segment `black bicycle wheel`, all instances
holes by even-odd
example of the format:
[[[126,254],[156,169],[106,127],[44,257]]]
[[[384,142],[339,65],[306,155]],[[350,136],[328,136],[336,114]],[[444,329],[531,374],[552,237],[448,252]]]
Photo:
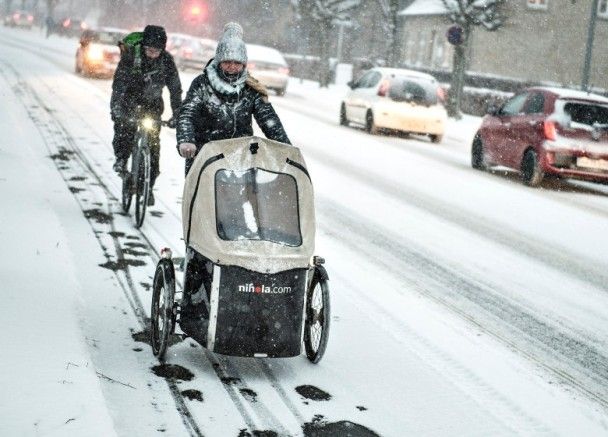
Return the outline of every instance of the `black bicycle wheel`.
[[[318,363],[324,355],[329,337],[330,317],[330,306],[328,281],[316,270],[314,276],[306,295],[306,307],[304,327],[304,345],[307,358],[313,363]]]
[[[150,324],[151,344],[153,353],[160,361],[164,360],[165,353],[167,349],[175,318],[174,310],[175,278],[174,268],[171,260],[165,259],[161,259],[157,266],[153,282],[153,289]]]
[[[135,196],[136,196],[135,212],[136,226],[139,229],[143,224],[147,206],[150,184],[150,156],[146,147],[140,146],[139,148],[139,165],[137,171]]]

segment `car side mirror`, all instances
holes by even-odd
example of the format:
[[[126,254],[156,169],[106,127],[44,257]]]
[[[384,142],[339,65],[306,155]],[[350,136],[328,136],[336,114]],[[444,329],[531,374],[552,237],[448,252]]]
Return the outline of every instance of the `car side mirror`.
[[[347,86],[351,89],[355,89],[356,87],[356,85],[354,81],[352,80],[348,82],[347,81]]]

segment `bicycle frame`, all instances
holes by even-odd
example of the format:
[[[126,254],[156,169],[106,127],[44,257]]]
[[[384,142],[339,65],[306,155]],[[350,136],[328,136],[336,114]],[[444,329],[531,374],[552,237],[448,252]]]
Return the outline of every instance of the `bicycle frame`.
[[[135,215],[135,222],[137,229],[143,225],[150,190],[151,164],[150,137],[152,132],[160,129],[162,125],[166,125],[168,123],[161,120],[153,118],[145,113],[138,107],[135,112],[135,117],[131,119],[132,122],[137,123],[137,127],[131,157],[131,171],[126,173],[123,177],[123,196],[122,203],[124,212],[128,212],[131,202],[132,197],[134,194],[136,198]]]

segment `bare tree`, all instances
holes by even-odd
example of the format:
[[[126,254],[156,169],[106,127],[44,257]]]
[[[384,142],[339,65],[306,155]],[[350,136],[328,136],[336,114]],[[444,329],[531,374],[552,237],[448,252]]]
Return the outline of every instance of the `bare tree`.
[[[467,57],[471,33],[475,26],[481,26],[488,31],[495,31],[501,27],[505,22],[504,7],[506,0],[442,0],[451,20],[462,28],[462,36],[460,44],[455,45],[452,78],[448,100],[448,112],[450,116],[457,118],[461,118],[460,105],[464,83],[464,77],[468,62]]]
[[[399,7],[401,2],[398,0],[374,0],[380,5],[384,19],[382,20],[386,42],[385,57],[388,66],[396,66],[399,58],[399,47],[397,37]]]
[[[5,14],[10,14],[8,13],[12,12],[12,0],[4,0],[4,10]]]
[[[57,5],[59,2],[59,0],[46,0],[47,14],[48,17],[53,17],[54,15],[54,10]]]
[[[299,25],[307,28],[308,32],[312,32],[318,38],[315,38],[318,44],[318,50],[320,57],[318,76],[319,85],[326,88],[329,85],[331,73],[329,60],[330,56],[331,42],[331,38],[335,24],[341,21],[351,21],[351,12],[361,4],[361,0],[294,0],[294,4],[300,21]]]

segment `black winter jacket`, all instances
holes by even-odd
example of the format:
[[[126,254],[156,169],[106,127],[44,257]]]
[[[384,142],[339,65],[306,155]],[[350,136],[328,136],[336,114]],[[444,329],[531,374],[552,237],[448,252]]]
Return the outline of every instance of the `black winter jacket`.
[[[162,114],[164,108],[162,93],[164,86],[168,87],[170,94],[171,107],[175,115],[181,104],[182,87],[177,69],[172,55],[165,51],[156,59],[152,60],[146,57],[142,46],[141,53],[141,72],[134,70],[135,49],[132,48],[124,52],[117,67],[112,85],[111,112],[113,119],[131,116],[135,106],[141,105],[147,110],[158,116]]]
[[[182,143],[195,143],[198,151],[207,142],[253,135],[252,115],[267,138],[285,143],[291,144],[287,136],[279,118],[263,91],[254,89],[251,85],[256,80],[249,79],[239,94],[232,96],[218,93],[211,85],[204,71],[192,83],[180,110],[177,126],[177,139],[178,145]]]

